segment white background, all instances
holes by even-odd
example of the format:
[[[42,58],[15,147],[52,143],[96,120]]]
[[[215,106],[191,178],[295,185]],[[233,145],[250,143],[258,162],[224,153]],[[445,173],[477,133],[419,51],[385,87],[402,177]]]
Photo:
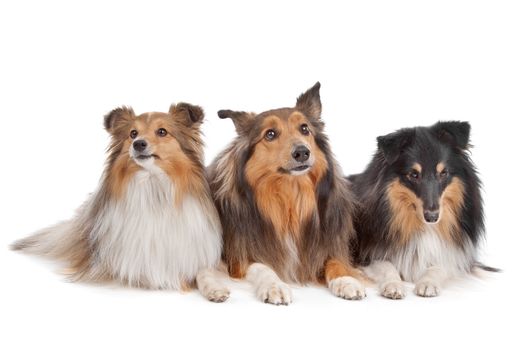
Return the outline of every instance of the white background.
[[[232,348],[394,348],[442,349],[446,347],[523,349],[523,278],[524,214],[522,121],[525,116],[525,12],[521,1],[419,1],[299,2],[193,1],[189,4],[149,1],[145,5],[131,2],[3,1],[0,5],[0,109],[1,116],[0,227],[0,349],[167,348],[197,347]],[[218,305],[207,302],[197,293],[156,292],[66,283],[52,264],[7,250],[8,243],[42,227],[67,218],[96,186],[103,166],[108,137],[102,127],[102,116],[117,105],[132,105],[137,113],[155,110],[166,111],[172,102],[185,101],[203,105],[207,114],[205,125],[207,163],[235,136],[232,122],[219,120],[215,111],[224,108],[258,111],[292,105],[299,94],[320,80],[323,114],[335,154],[346,173],[361,172],[375,149],[375,137],[402,127],[431,124],[439,120],[464,120],[472,122],[473,157],[484,183],[488,235],[482,261],[503,268],[505,273],[452,285],[437,299],[421,299],[410,293],[404,302],[380,299],[371,287],[365,301],[338,300],[321,287],[294,288],[295,303],[288,307],[274,307],[256,301],[247,285],[233,284],[230,301]]]

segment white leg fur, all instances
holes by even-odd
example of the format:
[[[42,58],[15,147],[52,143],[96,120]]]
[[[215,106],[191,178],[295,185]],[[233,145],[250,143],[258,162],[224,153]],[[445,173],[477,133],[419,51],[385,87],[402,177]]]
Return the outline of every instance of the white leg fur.
[[[344,276],[335,278],[328,283],[328,287],[333,294],[339,297],[349,300],[359,300],[365,297],[366,295],[365,289],[362,283],[356,279],[350,276]]]
[[[257,298],[266,303],[270,303],[276,305],[287,305],[292,302],[292,293],[290,288],[286,283],[282,282],[274,271],[269,267],[260,263],[252,263],[247,270],[246,279],[254,286]]]
[[[439,267],[434,266],[427,269],[426,270],[421,277],[417,280],[415,288],[415,293],[420,296],[425,297],[434,297],[439,295],[443,284],[447,277],[447,275],[445,271]]]
[[[221,280],[225,277],[223,273],[214,268],[207,268],[199,271],[196,278],[197,286],[202,295],[206,297],[209,300],[215,302],[223,302],[227,300],[230,294],[229,289],[225,286]]]
[[[406,295],[406,290],[399,273],[393,264],[388,261],[383,261],[375,260],[368,266],[364,268],[365,273],[376,282],[378,283],[378,287],[382,296],[392,299],[403,299]]]

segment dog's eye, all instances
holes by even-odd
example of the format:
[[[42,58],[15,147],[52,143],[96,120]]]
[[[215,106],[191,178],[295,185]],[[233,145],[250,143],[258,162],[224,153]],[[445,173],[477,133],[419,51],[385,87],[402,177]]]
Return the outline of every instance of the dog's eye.
[[[135,139],[138,135],[138,131],[136,130],[131,130],[130,134],[130,138],[133,139]]]
[[[275,130],[271,129],[268,129],[265,134],[265,138],[269,141],[271,141],[276,138],[277,134]]]
[[[419,172],[415,170],[411,170],[413,171],[410,171],[407,175],[409,179],[410,180],[415,181],[413,180],[418,180],[420,176]]]
[[[443,169],[440,173],[439,175],[441,179],[445,179],[449,176],[449,172],[448,169]]]
[[[156,133],[159,137],[165,137],[167,134],[167,130],[163,128],[159,128]]]
[[[300,130],[303,135],[307,136],[311,133],[310,132],[309,128],[307,124],[303,124],[300,126]]]

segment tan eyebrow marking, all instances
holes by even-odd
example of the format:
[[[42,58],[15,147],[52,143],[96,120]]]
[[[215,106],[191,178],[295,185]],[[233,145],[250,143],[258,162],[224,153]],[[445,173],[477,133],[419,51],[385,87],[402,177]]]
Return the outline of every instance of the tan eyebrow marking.
[[[438,173],[441,173],[445,168],[445,164],[441,162],[437,164],[436,169]]]
[[[289,116],[289,121],[292,123],[305,122],[307,121],[305,116],[302,113],[295,111]]]
[[[414,170],[415,170],[420,173],[422,172],[422,166],[418,163],[414,163],[412,167],[413,169]]]
[[[267,117],[263,121],[261,125],[263,134],[269,129],[282,129],[282,122],[280,118],[276,116],[272,115]]]

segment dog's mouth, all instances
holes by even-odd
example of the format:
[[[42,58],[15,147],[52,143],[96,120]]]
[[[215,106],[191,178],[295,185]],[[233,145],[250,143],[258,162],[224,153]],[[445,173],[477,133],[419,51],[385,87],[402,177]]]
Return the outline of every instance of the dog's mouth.
[[[305,164],[294,167],[286,169],[282,167],[281,167],[277,170],[281,173],[293,175],[300,175],[304,174],[308,172],[312,166],[312,165]]]
[[[152,158],[156,159],[160,159],[158,155],[154,154],[147,154],[149,155],[143,154],[141,154],[134,157],[138,160],[146,160]]]
[[[310,168],[312,167],[309,165],[301,165],[299,166],[298,166],[289,170],[292,172],[302,172],[309,169]]]

